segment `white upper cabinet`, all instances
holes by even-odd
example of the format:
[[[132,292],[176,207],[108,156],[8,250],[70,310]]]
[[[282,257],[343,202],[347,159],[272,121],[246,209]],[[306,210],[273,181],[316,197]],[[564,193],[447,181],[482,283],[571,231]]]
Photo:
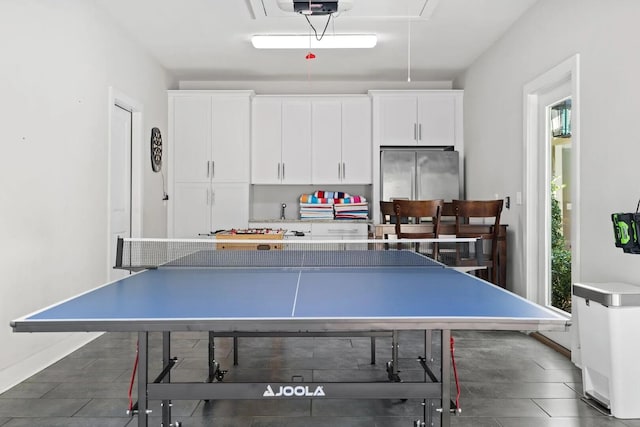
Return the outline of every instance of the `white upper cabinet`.
[[[341,182],[343,165],[342,158],[342,103],[338,100],[314,100],[312,106],[312,184],[335,184]]]
[[[249,97],[227,96],[214,96],[212,100],[213,125],[212,130],[212,164],[211,177],[214,182],[248,182],[250,169],[249,157],[250,153],[250,101]]]
[[[252,137],[251,168],[251,183],[256,184],[309,184],[311,179],[311,105],[309,100],[304,98],[268,97],[256,97],[253,102]]]
[[[369,97],[346,97],[334,99],[317,99],[312,101],[312,184],[371,184],[371,104]]]
[[[342,160],[343,164],[342,179],[341,183],[356,184],[372,184],[372,134],[371,99],[367,97],[356,98],[346,99],[342,101]]]
[[[282,184],[308,184],[311,180],[311,102],[307,99],[284,99],[282,105],[282,151],[281,180]]]
[[[255,184],[280,184],[281,178],[282,116],[282,104],[280,98],[261,97],[257,97],[253,99],[252,114],[252,131],[251,154],[251,182]]]
[[[211,138],[211,98],[207,96],[201,97],[195,96],[177,97],[172,99],[173,105],[173,137],[171,142],[174,155],[173,163],[174,165],[173,176],[176,182],[210,182]]]
[[[250,98],[247,94],[199,95],[176,95],[171,98],[173,114],[173,129],[174,181],[179,182],[240,182],[249,180],[249,163],[245,160],[249,157],[250,131]]]
[[[374,93],[374,113],[380,146],[410,146],[414,145],[429,146],[455,146],[460,144],[462,140],[462,91],[391,92],[378,94]]]

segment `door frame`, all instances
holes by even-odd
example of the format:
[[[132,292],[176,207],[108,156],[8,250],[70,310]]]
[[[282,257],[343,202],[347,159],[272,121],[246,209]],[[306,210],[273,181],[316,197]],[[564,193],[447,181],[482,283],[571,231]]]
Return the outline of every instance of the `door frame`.
[[[572,222],[571,226],[572,270],[572,283],[580,281],[580,260],[581,256],[580,233],[581,200],[580,195],[580,107],[579,78],[580,58],[579,54],[575,54],[525,85],[523,89],[524,133],[523,143],[524,161],[524,199],[525,203],[523,260],[526,297],[539,303],[545,303],[541,299],[540,283],[544,283],[544,277],[550,273],[547,258],[549,253],[550,231],[542,228],[550,222],[550,211],[546,208],[542,219],[538,195],[542,194],[547,195],[545,200],[550,197],[550,188],[540,188],[542,157],[546,152],[546,135],[541,132],[545,124],[540,122],[539,109],[543,96],[563,85],[569,84],[572,103],[571,119],[572,133]],[[572,317],[571,338],[572,360],[579,360],[579,346],[577,338],[577,315],[573,313]]]
[[[107,191],[107,252],[106,256],[107,272],[109,278],[109,272],[113,267],[113,256],[115,248],[111,248],[111,203],[110,199],[111,189],[111,155],[113,140],[111,129],[113,119],[112,109],[115,105],[131,112],[131,129],[132,133],[131,140],[131,237],[142,237],[143,199],[142,191],[144,182],[143,152],[144,148],[143,139],[143,104],[113,87],[109,87],[108,100],[108,142]]]

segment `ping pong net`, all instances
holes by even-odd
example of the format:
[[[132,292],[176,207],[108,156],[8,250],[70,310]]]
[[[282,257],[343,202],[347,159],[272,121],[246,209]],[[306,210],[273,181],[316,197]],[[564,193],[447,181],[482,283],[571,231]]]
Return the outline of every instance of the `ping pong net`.
[[[196,239],[118,238],[115,268],[133,271],[163,267],[225,267],[248,268],[284,267],[359,267],[446,266],[430,257],[433,245],[453,245],[460,246],[466,251],[472,250],[477,239],[442,238],[434,239],[374,239],[345,240],[259,239],[248,238],[238,239],[222,239],[218,238]]]

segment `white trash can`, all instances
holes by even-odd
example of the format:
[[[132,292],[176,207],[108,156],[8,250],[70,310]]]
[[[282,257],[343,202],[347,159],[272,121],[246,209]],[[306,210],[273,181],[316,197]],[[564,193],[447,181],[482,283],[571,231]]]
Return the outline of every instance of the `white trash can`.
[[[575,283],[573,287],[578,320],[581,351],[583,389],[586,398],[595,400],[602,406],[608,409],[614,417],[624,419],[640,418],[640,286],[623,283]]]

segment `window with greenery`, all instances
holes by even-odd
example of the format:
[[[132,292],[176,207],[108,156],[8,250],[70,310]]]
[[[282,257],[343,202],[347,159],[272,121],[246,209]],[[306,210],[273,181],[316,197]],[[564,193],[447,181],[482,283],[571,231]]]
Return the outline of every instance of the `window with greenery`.
[[[571,251],[568,249],[563,232],[563,216],[560,204],[556,198],[556,192],[559,188],[558,184],[552,179],[551,188],[551,246],[552,256],[551,261],[552,301],[552,306],[571,313]]]

